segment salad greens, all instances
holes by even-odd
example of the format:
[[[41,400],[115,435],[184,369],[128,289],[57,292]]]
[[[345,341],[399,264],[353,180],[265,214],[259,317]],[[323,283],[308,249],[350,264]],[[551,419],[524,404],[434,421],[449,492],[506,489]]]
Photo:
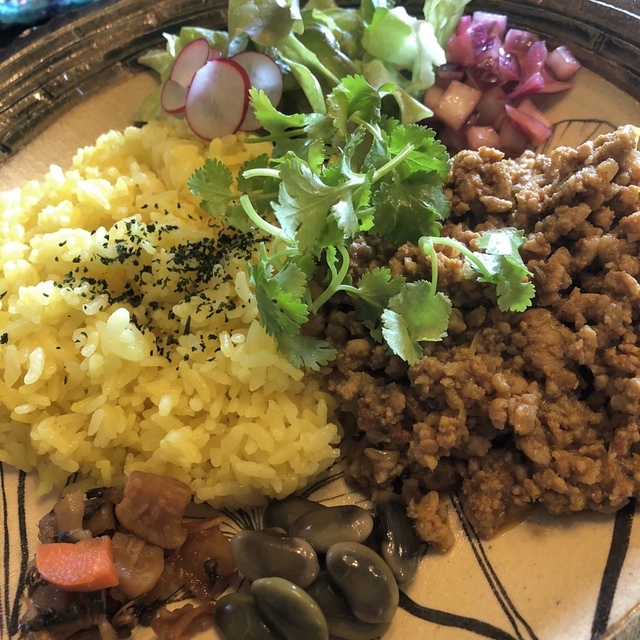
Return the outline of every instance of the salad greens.
[[[182,28],[179,34],[164,34],[167,42],[166,50],[153,52],[141,58],[140,62],[156,70],[165,82],[177,54],[193,39],[205,37],[213,48],[219,49],[226,57],[247,49],[255,49],[266,53],[278,63],[285,76],[285,111],[311,111],[324,114],[325,98],[347,75],[362,75],[375,89],[390,82],[396,86],[388,92],[390,103],[386,108],[404,124],[416,123],[434,114],[423,104],[422,95],[435,82],[435,68],[446,61],[444,45],[455,28],[468,0],[425,0],[423,7],[424,18],[413,18],[403,7],[395,6],[393,0],[362,0],[359,7],[341,7],[333,0],[311,0],[301,9],[297,0],[228,0],[228,31],[188,27]],[[158,90],[144,102],[139,114],[139,120],[148,120],[160,114],[160,99]]]
[[[277,62],[284,74],[285,89],[281,110],[275,107],[264,92],[253,88],[249,91],[251,107],[262,128],[260,139],[273,141],[273,152],[246,163],[235,177],[219,160],[210,159],[189,179],[189,188],[210,215],[225,219],[240,231],[256,230],[262,238],[257,259],[247,266],[264,328],[277,340],[278,347],[294,365],[317,370],[337,355],[327,342],[305,334],[304,325],[338,292],[351,298],[359,318],[375,339],[412,365],[422,357],[422,341],[440,341],[446,334],[452,307],[450,299],[438,288],[438,245],[456,249],[480,281],[495,285],[499,309],[521,311],[529,306],[535,290],[518,251],[524,235],[513,228],[484,232],[476,241],[478,252],[453,239],[438,235],[450,209],[442,188],[450,169],[450,156],[432,130],[418,123],[433,113],[422,102],[423,91],[435,82],[434,68],[445,62],[444,45],[455,29],[468,0],[425,0],[422,19],[414,18],[390,0],[362,0],[358,8],[342,8],[332,0],[311,0],[301,9],[295,0],[229,0],[228,32],[184,27],[177,36],[168,34],[166,51],[155,52],[141,60],[166,79],[177,54],[192,40],[204,37],[226,57],[251,49],[264,52]],[[408,281],[385,267],[374,268],[354,282],[349,274],[349,245],[361,234],[371,234],[394,244],[413,243],[431,259],[430,280]],[[158,115],[159,99],[152,95],[142,108],[141,119]]]
[[[450,169],[450,157],[431,129],[415,124],[404,124],[384,112],[382,101],[396,89],[390,83],[374,89],[362,75],[344,76],[327,96],[322,112],[284,114],[276,109],[261,91],[250,89],[251,103],[257,117],[275,147],[272,156],[263,155],[243,166],[237,178],[237,190],[229,169],[216,159],[210,159],[189,179],[190,192],[202,198],[202,206],[214,217],[223,217],[240,229],[256,228],[271,240],[261,242],[258,259],[248,267],[263,325],[277,340],[278,347],[295,365],[316,369],[330,361],[336,353],[326,342],[303,334],[303,325],[338,291],[352,298],[360,318],[376,340],[386,343],[393,352],[413,365],[422,356],[421,341],[439,341],[446,333],[452,306],[446,294],[437,290],[438,262],[435,247],[443,244],[458,250],[481,281],[495,284],[500,309],[523,310],[530,304],[534,289],[518,251],[523,234],[511,228],[484,233],[476,243],[485,252],[475,252],[456,240],[437,235],[450,209],[442,187]],[[409,282],[382,266],[353,281],[349,275],[349,244],[363,232],[397,243],[413,242],[431,258],[431,279]]]

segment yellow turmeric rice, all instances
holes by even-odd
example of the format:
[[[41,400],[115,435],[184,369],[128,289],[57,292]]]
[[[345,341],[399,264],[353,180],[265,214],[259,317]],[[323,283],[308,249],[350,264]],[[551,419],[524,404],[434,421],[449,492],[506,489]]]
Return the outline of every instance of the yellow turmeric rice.
[[[244,265],[256,247],[256,238],[238,233],[204,213],[188,190],[187,179],[209,156],[221,159],[233,172],[247,159],[271,150],[267,143],[245,144],[241,135],[206,143],[193,137],[182,120],[170,119],[107,134],[77,153],[68,171],[53,165],[44,179],[0,195],[0,461],[39,474],[41,494],[61,487],[74,473],[93,485],[115,485],[136,468],[168,475],[189,483],[197,500],[230,507],[257,505],[267,497],[286,496],[335,461],[340,432],[334,416],[335,404],[315,379],[306,376],[278,353],[273,340],[262,329]]]

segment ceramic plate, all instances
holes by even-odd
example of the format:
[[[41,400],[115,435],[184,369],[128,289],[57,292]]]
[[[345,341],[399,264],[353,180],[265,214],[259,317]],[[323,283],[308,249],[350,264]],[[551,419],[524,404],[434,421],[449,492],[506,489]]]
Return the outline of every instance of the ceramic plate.
[[[583,514],[559,520],[536,510],[527,520],[489,541],[478,539],[465,517],[456,496],[451,497],[450,520],[457,542],[448,554],[427,553],[417,577],[401,596],[401,608],[384,640],[400,640],[410,636],[432,640],[566,640],[627,639],[640,637],[634,611],[640,608],[640,519],[632,503],[614,516]],[[162,32],[175,30],[184,23],[221,27],[225,22],[224,4],[201,0],[119,0],[99,3],[20,38],[0,53],[0,186],[3,190],[43,176],[50,163],[66,166],[78,146],[92,143],[100,133],[132,123],[137,106],[156,81],[134,63],[141,52],[162,43]],[[584,64],[571,94],[549,99],[548,112],[556,127],[548,146],[573,145],[626,123],[640,125],[640,80],[638,68],[640,17],[636,0],[620,0],[614,4],[593,1],[533,0],[522,2],[497,0],[471,3],[470,7],[509,13],[512,25],[533,29],[556,43],[568,43]],[[36,547],[37,521],[51,506],[55,495],[36,501],[36,478],[0,465],[0,544],[2,548],[0,582],[0,638],[15,638],[23,584],[21,576]],[[339,464],[306,490],[305,496],[331,504],[351,502],[367,505],[364,497],[347,489]],[[261,514],[258,510],[226,514],[226,531],[260,525]]]

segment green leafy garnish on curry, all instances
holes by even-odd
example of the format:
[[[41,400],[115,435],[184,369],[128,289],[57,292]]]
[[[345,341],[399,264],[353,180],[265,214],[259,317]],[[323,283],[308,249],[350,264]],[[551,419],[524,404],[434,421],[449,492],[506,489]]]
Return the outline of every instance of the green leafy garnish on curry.
[[[405,125],[383,112],[382,102],[395,88],[388,83],[375,90],[361,75],[346,76],[327,96],[324,112],[285,114],[277,110],[262,93],[251,89],[251,103],[268,139],[274,143],[274,154],[257,158],[240,170],[235,189],[234,178],[222,163],[210,158],[188,181],[192,193],[203,198],[202,207],[214,217],[224,218],[239,229],[257,228],[271,240],[262,242],[257,260],[248,266],[264,328],[277,339],[278,347],[295,365],[316,369],[330,361],[336,353],[327,342],[303,334],[302,327],[336,293],[342,291],[352,298],[360,318],[375,339],[387,344],[391,351],[413,365],[422,357],[421,341],[439,341],[446,335],[452,303],[438,288],[436,247],[443,244],[458,250],[481,281],[496,285],[498,305],[503,310],[521,311],[530,305],[535,291],[518,250],[524,234],[510,228],[493,230],[481,235],[476,244],[484,252],[474,251],[458,241],[438,235],[450,207],[442,189],[450,168],[450,157],[431,129],[417,124]],[[408,281],[385,268],[375,269],[354,282],[349,274],[349,245],[363,232],[397,244],[413,242],[431,258],[431,280]]]

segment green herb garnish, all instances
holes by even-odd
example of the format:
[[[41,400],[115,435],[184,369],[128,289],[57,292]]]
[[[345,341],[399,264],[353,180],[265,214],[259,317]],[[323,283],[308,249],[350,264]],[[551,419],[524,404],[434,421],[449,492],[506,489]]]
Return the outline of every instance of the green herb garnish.
[[[330,361],[336,354],[326,342],[302,334],[302,326],[339,290],[351,297],[362,321],[376,340],[387,343],[391,351],[413,365],[422,356],[421,341],[440,341],[446,334],[452,302],[438,288],[436,245],[448,245],[460,251],[481,281],[496,285],[499,308],[520,311],[530,305],[534,290],[517,248],[522,244],[522,233],[510,228],[485,232],[476,243],[485,252],[475,252],[456,240],[437,235],[450,209],[442,187],[450,169],[450,157],[431,129],[418,125],[404,125],[382,112],[382,100],[395,89],[391,84],[375,89],[361,76],[348,76],[327,96],[324,114],[285,114],[278,111],[261,92],[251,89],[251,103],[267,134],[260,139],[274,141],[274,155],[259,157],[244,166],[236,180],[240,193],[233,188],[233,178],[223,163],[211,158],[189,179],[190,192],[202,198],[202,207],[215,217],[226,217],[230,223],[241,229],[256,228],[272,239],[261,244],[258,258],[248,267],[264,328],[277,339],[278,347],[295,365],[316,369]],[[354,283],[348,275],[350,243],[363,232],[382,237],[393,243],[413,242],[432,258],[431,280],[409,282],[384,268],[375,269]],[[311,294],[310,281],[323,286],[314,299]]]

